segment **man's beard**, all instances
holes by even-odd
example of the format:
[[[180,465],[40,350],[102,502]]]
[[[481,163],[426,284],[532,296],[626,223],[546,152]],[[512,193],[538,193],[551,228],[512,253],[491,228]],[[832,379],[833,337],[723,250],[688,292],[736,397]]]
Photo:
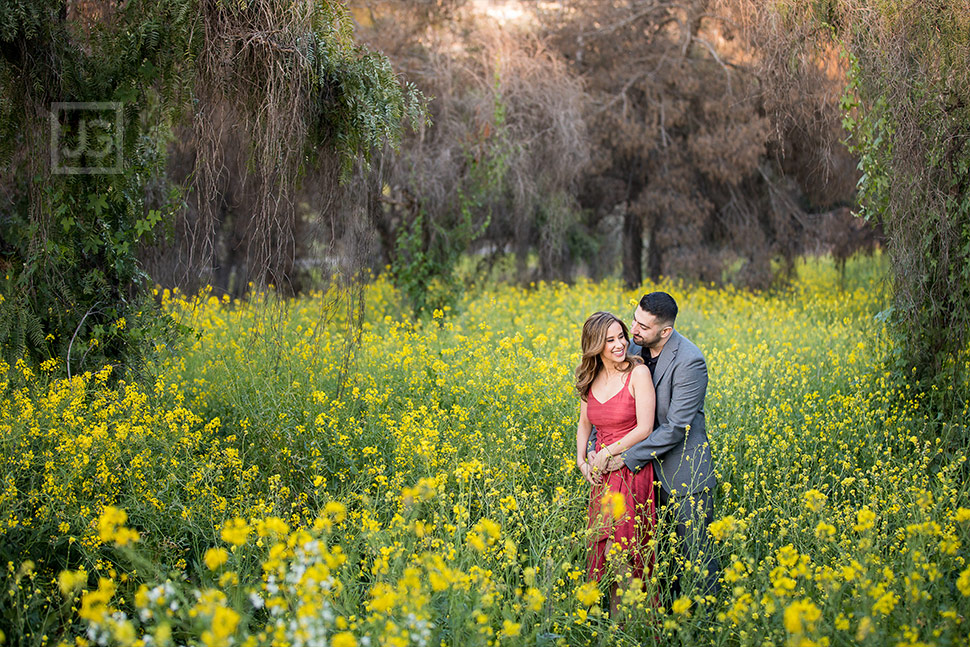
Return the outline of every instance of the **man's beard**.
[[[659,336],[653,339],[649,340],[645,338],[633,335],[633,340],[642,348],[650,348],[658,342],[660,338]]]

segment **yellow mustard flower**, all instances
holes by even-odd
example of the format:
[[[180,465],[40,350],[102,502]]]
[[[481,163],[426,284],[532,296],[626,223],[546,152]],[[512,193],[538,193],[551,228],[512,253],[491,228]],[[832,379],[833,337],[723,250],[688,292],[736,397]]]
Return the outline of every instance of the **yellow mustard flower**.
[[[229,520],[223,526],[221,530],[221,538],[228,543],[235,546],[241,546],[247,542],[252,527],[243,519],[237,517]]]
[[[227,562],[230,554],[224,548],[218,547],[206,549],[204,557],[204,562],[208,569],[213,570],[217,569]]]

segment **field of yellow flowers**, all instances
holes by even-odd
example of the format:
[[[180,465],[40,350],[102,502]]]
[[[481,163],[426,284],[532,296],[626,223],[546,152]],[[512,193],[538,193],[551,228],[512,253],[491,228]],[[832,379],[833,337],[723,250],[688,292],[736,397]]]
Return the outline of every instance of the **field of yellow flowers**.
[[[366,286],[364,318],[354,333],[346,300],[332,291],[284,301],[267,296],[244,302],[165,294],[165,308],[196,332],[178,347],[158,346],[158,357],[137,379],[119,380],[109,369],[56,380],[57,364],[0,366],[0,557],[5,573],[0,598],[0,643],[32,645],[334,645],[789,645],[970,645],[970,507],[965,450],[967,421],[926,420],[916,391],[891,381],[881,361],[893,351],[880,314],[889,304],[880,259],[851,262],[844,291],[831,262],[806,261],[790,288],[770,294],[668,282],[655,286],[673,293],[682,309],[677,328],[705,351],[711,375],[706,409],[719,480],[713,534],[723,569],[718,596],[701,596],[692,563],[682,564],[682,592],[671,600],[665,576],[677,550],[661,555],[651,580],[627,591],[612,617],[601,589],[585,580],[586,487],[573,462],[578,402],[571,387],[582,321],[601,308],[628,318],[640,293],[609,283],[501,285],[474,290],[448,311],[414,322],[391,284],[380,278]],[[968,385],[956,384],[952,396],[966,398]]]

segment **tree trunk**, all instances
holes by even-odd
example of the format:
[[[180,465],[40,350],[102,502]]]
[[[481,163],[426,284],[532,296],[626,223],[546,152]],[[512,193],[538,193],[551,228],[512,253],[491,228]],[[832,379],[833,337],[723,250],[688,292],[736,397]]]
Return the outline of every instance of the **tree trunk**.
[[[628,207],[624,214],[622,272],[623,280],[627,287],[631,288],[639,286],[643,280],[642,267],[641,263],[643,247],[642,234],[642,224],[640,216]]]
[[[655,282],[659,281],[662,275],[663,265],[663,260],[660,248],[657,242],[657,236],[658,224],[654,222],[649,232],[648,257],[647,263],[648,269],[648,275],[651,280]]]

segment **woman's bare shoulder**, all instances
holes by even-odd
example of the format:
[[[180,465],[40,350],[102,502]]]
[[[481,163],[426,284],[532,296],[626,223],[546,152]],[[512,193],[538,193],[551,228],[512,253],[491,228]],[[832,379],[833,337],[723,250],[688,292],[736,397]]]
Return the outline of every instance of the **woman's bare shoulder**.
[[[644,389],[653,390],[653,382],[651,373],[649,369],[645,364],[642,364],[637,366],[633,369],[630,381],[632,389]]]
[[[645,378],[650,379],[651,375],[649,368],[644,364],[640,364],[633,367],[632,375],[634,379],[641,378]]]

